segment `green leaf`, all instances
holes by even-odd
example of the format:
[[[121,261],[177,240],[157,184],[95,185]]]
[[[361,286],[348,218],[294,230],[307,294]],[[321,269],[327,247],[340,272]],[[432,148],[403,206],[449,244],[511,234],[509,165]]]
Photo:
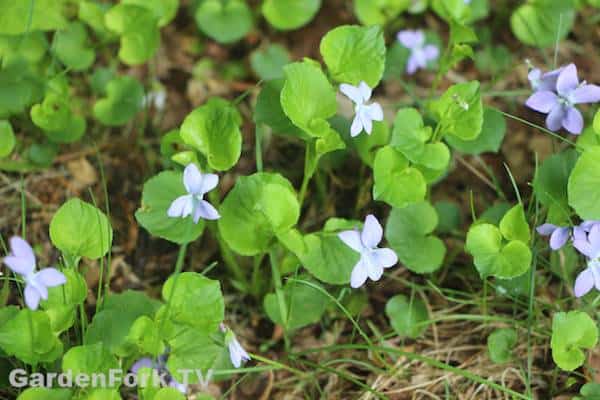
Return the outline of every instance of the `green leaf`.
[[[162,27],[166,25],[175,18],[179,4],[179,0],[123,0],[122,2],[125,4],[130,4],[140,6],[152,11],[155,17],[158,21],[158,26]]]
[[[321,0],[264,0],[262,7],[262,12],[266,20],[277,29],[284,30],[291,30],[299,28],[311,21],[318,11],[321,6]]]
[[[323,72],[315,62],[308,59],[304,61],[288,64],[284,69],[286,80],[282,90],[280,100],[283,111],[289,117],[293,124],[305,131],[309,135],[315,137],[323,136],[329,129],[329,125],[326,120],[335,114],[337,109],[336,93]]]
[[[563,370],[568,371],[573,371],[585,363],[585,355],[582,349],[591,349],[595,347],[598,341],[598,329],[595,322],[587,313],[580,311],[571,311],[566,313],[561,311],[553,315],[551,344],[553,361]]]
[[[276,324],[282,325],[287,330],[294,330],[318,322],[321,318],[329,302],[328,297],[318,290],[305,284],[292,281],[286,283],[283,288],[283,292],[287,311],[287,320],[283,322],[280,313],[280,309],[276,293],[271,293],[266,295],[263,301],[263,306],[268,317]]]
[[[2,57],[4,65],[9,65],[20,60],[20,59],[34,65],[42,61],[48,50],[49,44],[44,32],[40,31],[36,31],[20,35],[0,35],[0,56]]]
[[[569,177],[578,157],[577,151],[571,149],[551,156],[544,160],[539,167],[533,182],[533,186],[536,196],[540,203],[547,207],[555,207],[560,210],[562,216],[561,220],[567,220],[569,216],[568,196],[567,189]]]
[[[446,247],[440,239],[431,235],[438,223],[438,216],[433,206],[426,201],[409,205],[403,208],[394,208],[390,214],[385,230],[385,236],[391,247],[397,254],[401,262],[410,270],[417,273],[432,273],[441,267],[446,253]]]
[[[589,148],[580,156],[573,169],[569,178],[568,185],[568,196],[569,204],[583,220],[596,220],[600,219],[600,170],[598,167],[598,160],[600,160],[600,146],[594,146]]]
[[[110,370],[119,368],[119,364],[117,360],[101,342],[96,344],[77,346],[73,347],[66,352],[62,361],[62,370],[65,372],[71,371],[73,377],[79,374],[84,374],[90,376],[93,374],[106,374],[107,377]]]
[[[267,173],[257,173],[246,177],[240,177],[223,202],[220,209],[221,217],[218,221],[219,230],[223,238],[232,249],[242,255],[254,255],[266,252],[273,243],[276,235],[286,232],[297,223],[300,210],[296,194],[291,184],[279,174]]]
[[[504,216],[500,222],[499,227],[503,237],[509,240],[518,240],[525,243],[528,243],[530,239],[530,229],[524,211],[522,204],[518,204],[509,210]]]
[[[389,319],[392,327],[400,337],[418,338],[427,329],[428,313],[427,309],[422,300],[415,298],[410,299],[403,295],[395,295],[386,303],[385,312]]]
[[[476,155],[487,152],[491,152],[498,153],[506,132],[506,122],[501,112],[493,108],[484,107],[483,122],[481,133],[476,139],[467,141],[454,136],[447,136],[445,139],[451,147],[461,152],[468,154]]]
[[[373,168],[373,164],[375,159],[376,153],[379,148],[388,144],[390,140],[390,130],[386,123],[382,122],[374,121],[372,131],[370,135],[359,135],[351,140],[348,140],[354,148],[363,162],[370,167]],[[344,132],[347,132],[348,138],[349,138],[350,127],[349,122]]]
[[[207,371],[212,368],[218,358],[223,353],[223,348],[217,344],[214,338],[207,332],[190,327],[185,327],[177,332],[177,334],[169,341],[170,351],[169,357],[167,363],[167,367],[175,379],[182,383],[183,375],[180,371],[187,370],[202,370],[206,376]],[[196,374],[190,374],[189,379],[190,383],[199,383]]]
[[[223,321],[224,317],[224,301],[219,281],[207,278],[197,273],[189,272],[183,272],[178,277],[175,275],[171,276],[164,284],[162,290],[162,296],[165,302],[170,301],[169,318],[176,323],[188,325],[195,328],[197,332],[211,333],[217,330],[219,323]],[[178,280],[176,286],[173,285],[176,279]],[[174,287],[176,288],[174,293],[172,293]]]
[[[165,387],[166,388],[161,388],[155,395],[152,399],[153,400],[186,400],[186,397],[180,392],[176,389],[175,388]]]
[[[153,11],[141,6],[123,3],[120,3],[111,8],[105,15],[105,22],[107,27],[120,36],[120,41],[119,58],[125,63],[129,65],[137,65],[142,64],[149,60],[155,53],[159,45],[160,39],[160,33],[158,27],[158,21]]]
[[[431,127],[425,126],[419,112],[413,108],[403,108],[398,111],[394,123],[390,145],[401,152],[407,159],[413,163],[421,165],[429,169],[440,171],[446,169],[450,160],[450,152],[446,145],[440,142],[432,143],[427,143],[430,139],[432,135]]]
[[[464,22],[468,20],[471,15],[471,11],[469,7],[464,0],[431,0],[431,7],[434,11],[437,14],[443,19],[450,24],[454,22]]]
[[[403,11],[408,9],[411,4],[411,0],[354,0],[354,13],[362,25],[384,25],[388,22],[393,20],[400,15]]]
[[[16,140],[12,126],[9,121],[5,120],[0,120],[0,159],[9,156],[12,152],[16,144]]]
[[[105,214],[94,206],[75,198],[68,201],[59,208],[53,217],[50,224],[50,237],[53,244],[65,254],[96,259],[103,257],[111,249],[113,234],[112,229],[108,220]]]
[[[116,36],[116,34],[109,30],[106,25],[105,16],[110,7],[110,4],[103,3],[99,3],[95,0],[79,0],[79,7],[78,16],[79,20],[85,23],[92,28],[92,29],[99,38],[103,40],[113,40]]]
[[[409,166],[409,162],[401,153],[389,146],[385,146],[378,151],[375,157],[373,170],[374,174],[373,199],[384,201],[394,207],[400,208],[412,203],[421,201],[425,198],[427,185],[423,176],[420,171],[415,168]]]
[[[204,155],[211,168],[221,171],[227,170],[234,166],[239,159],[241,152],[242,137],[240,127],[243,119],[233,104],[223,99],[214,97],[202,106],[197,108],[186,117],[180,129],[181,139],[187,144]]]
[[[600,384],[596,383],[587,383],[580,388],[580,394],[584,397],[574,397],[573,400],[596,400],[600,399]],[[599,8],[600,7],[600,3],[598,3]]]
[[[0,71],[0,118],[5,118],[13,114],[17,114],[23,112],[30,105],[41,100],[44,94],[44,83],[30,65],[22,59],[18,59],[9,64],[5,62]]]
[[[195,20],[200,30],[209,37],[221,43],[231,43],[237,41],[242,38],[252,29],[253,23],[252,12],[244,0],[230,0],[226,2],[219,0],[204,0],[199,6],[195,13]]]
[[[62,342],[52,333],[50,319],[43,311],[34,311],[27,309],[18,310],[15,306],[10,306],[0,309],[0,347],[6,355],[13,356],[27,364],[32,365],[42,362],[53,362],[61,356],[63,348]]]
[[[137,320],[143,316],[151,317],[157,309],[159,304],[156,300],[152,300],[142,292],[128,290],[118,294],[112,294],[107,297],[103,308],[94,317],[86,332],[85,341],[86,344],[103,344],[110,352],[119,356],[128,356],[135,352],[134,344],[129,339],[129,335],[132,327]]]
[[[518,336],[516,330],[509,328],[504,328],[498,329],[491,333],[487,340],[488,351],[491,361],[497,364],[505,363],[511,360],[513,350],[517,342]]]
[[[279,241],[298,257],[304,267],[315,277],[321,281],[326,283],[340,285],[348,284],[350,282],[351,272],[354,267],[359,261],[360,255],[354,251],[341,241],[335,232],[328,231],[313,233],[304,236],[296,230],[291,230],[279,236]]]
[[[137,112],[141,109],[144,97],[144,90],[141,84],[135,78],[128,76],[122,76],[111,80],[107,85],[106,90],[106,97],[96,101],[93,108],[93,114],[102,124],[110,126],[119,126],[125,124],[134,117]]]
[[[160,335],[160,325],[149,317],[144,315],[135,320],[129,331],[126,339],[127,343],[135,346],[140,354],[150,354],[155,357],[157,357],[165,352],[165,347]]]
[[[505,245],[502,244],[502,235],[500,229],[491,224],[481,223],[471,227],[468,232],[465,248],[474,258],[474,264],[482,277],[493,276],[501,278],[511,278],[519,276],[526,272],[530,268],[532,256],[531,251],[526,244],[518,240],[514,240]]]
[[[41,302],[41,306],[46,312],[50,319],[53,332],[62,332],[68,329],[74,324],[75,312],[76,306],[83,303],[87,297],[88,289],[84,277],[73,269],[63,269],[61,272],[66,276],[66,282],[64,285],[48,288],[49,295],[47,300]]]
[[[72,397],[72,392],[68,389],[60,389],[56,388],[50,389],[42,387],[32,387],[24,390],[17,398],[17,400],[70,400]]]
[[[344,25],[336,28],[328,32],[321,41],[320,51],[332,77],[339,82],[357,85],[363,80],[372,88],[376,87],[384,74],[386,49],[382,30],[379,26],[363,27],[352,25]]]
[[[38,30],[45,31],[64,29],[68,23],[63,13],[65,6],[65,0],[44,0],[28,1],[0,0],[0,10],[3,10],[0,14],[0,34],[17,35]]]
[[[273,131],[273,133],[288,136],[298,137],[304,140],[308,140],[312,137],[294,125],[284,112],[281,105],[280,96],[284,83],[284,79],[277,79],[264,83],[258,96],[254,112],[254,122],[257,124],[264,124],[270,127]]]
[[[85,70],[91,66],[95,59],[95,52],[88,43],[89,39],[84,25],[79,22],[73,22],[68,25],[66,29],[57,31],[54,38],[52,49],[57,58],[67,67],[76,71],[81,71]]]
[[[480,95],[480,86],[478,81],[472,81],[471,82],[456,84],[452,86],[437,100],[432,101],[429,105],[431,111],[441,125],[443,135],[451,135],[463,140],[474,140],[479,136],[482,129],[483,121],[483,107]]]
[[[593,128],[596,134],[599,135],[600,135],[600,109],[598,109],[595,114],[593,121]]]
[[[136,220],[147,230],[153,235],[175,243],[180,244],[191,242],[197,239],[202,233],[204,229],[204,221],[200,220],[198,224],[195,224],[192,217],[182,218],[172,218],[167,215],[167,211],[175,199],[180,196],[187,194],[183,181],[183,173],[174,171],[164,171],[149,179],[144,185],[142,195],[141,205],[135,214]]]
[[[265,48],[257,50],[252,53],[250,57],[251,66],[255,74],[261,79],[266,81],[276,79],[284,78],[283,67],[290,62],[290,56],[286,48],[278,44],[272,44]]]
[[[572,0],[534,0],[522,5],[513,12],[510,19],[510,24],[513,32],[520,41],[527,45],[543,48],[548,48],[554,46],[556,42],[564,39],[572,28],[575,18],[575,8]]]
[[[70,104],[63,93],[57,94],[50,91],[45,97],[42,103],[33,106],[30,112],[32,120],[35,125],[39,126],[52,141],[60,143],[70,143],[79,140],[85,132],[86,126],[86,122],[84,118],[78,115],[73,114]]]
[[[450,233],[460,228],[462,221],[462,215],[460,207],[456,203],[444,201],[439,201],[434,204],[435,209],[437,214],[439,218],[438,225],[436,228],[436,231],[442,233]]]

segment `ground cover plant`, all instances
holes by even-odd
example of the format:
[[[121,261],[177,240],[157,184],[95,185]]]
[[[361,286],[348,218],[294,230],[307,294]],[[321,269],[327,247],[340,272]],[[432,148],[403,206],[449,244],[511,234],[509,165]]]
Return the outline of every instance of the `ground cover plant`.
[[[28,400],[335,399],[600,399],[598,332],[600,292],[600,3],[596,0],[302,0],[17,0],[0,0],[0,242],[2,269],[0,295],[0,398]]]

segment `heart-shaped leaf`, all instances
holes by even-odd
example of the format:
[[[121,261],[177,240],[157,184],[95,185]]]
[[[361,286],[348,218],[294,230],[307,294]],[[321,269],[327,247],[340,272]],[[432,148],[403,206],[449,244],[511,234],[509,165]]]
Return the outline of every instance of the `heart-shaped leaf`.
[[[384,201],[394,207],[400,208],[412,203],[422,201],[425,197],[427,185],[425,179],[419,170],[409,166],[409,162],[401,153],[390,146],[385,146],[378,151],[375,157],[373,170],[374,174],[373,199]]]
[[[567,371],[572,371],[581,366],[585,361],[585,355],[582,349],[591,349],[595,347],[598,341],[598,328],[595,322],[587,313],[580,311],[571,311],[566,313],[562,312],[555,313],[553,317],[551,345],[553,359],[560,368]]]
[[[56,31],[52,48],[54,53],[61,62],[66,66],[76,71],[81,71],[85,70],[91,66],[95,59],[95,52],[88,43],[89,39],[84,24],[77,22],[73,22],[67,26],[65,30]]]
[[[471,82],[456,84],[452,86],[438,99],[431,102],[429,106],[430,110],[441,125],[442,133],[455,136],[463,140],[474,140],[480,135],[483,123],[483,107],[480,92],[480,84],[476,80]]]
[[[569,178],[568,185],[568,196],[569,204],[583,220],[600,220],[600,170],[598,167],[598,160],[600,160],[600,146],[594,146],[585,150],[576,163]]]
[[[224,2],[220,0],[204,0],[200,4],[195,13],[195,19],[199,28],[204,34],[221,43],[232,43],[242,38],[252,29],[253,23],[252,12],[244,0],[231,0]]]
[[[141,84],[134,78],[127,76],[122,76],[114,79],[109,82],[106,87],[106,97],[99,100],[94,104],[93,111],[95,118],[105,125],[112,126],[118,126],[123,125],[133,118],[137,112],[141,109],[144,97],[144,90]]]
[[[299,28],[311,21],[321,6],[321,0],[264,0],[262,8],[262,12],[267,21],[276,28],[282,30],[290,30]]]

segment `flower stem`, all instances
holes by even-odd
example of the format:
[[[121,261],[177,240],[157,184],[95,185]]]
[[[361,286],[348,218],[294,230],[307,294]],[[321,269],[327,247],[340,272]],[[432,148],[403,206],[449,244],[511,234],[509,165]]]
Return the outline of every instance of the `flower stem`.
[[[164,326],[165,321],[167,320],[171,305],[174,294],[176,290],[179,279],[183,266],[183,264],[187,250],[188,244],[188,241],[180,246],[176,262],[174,274],[173,283],[169,297],[166,304],[165,313],[161,321],[158,332],[161,333]]]
[[[276,255],[274,250],[272,248],[269,253],[271,263],[272,277],[273,282],[275,289],[276,295],[278,302],[281,320],[284,331],[284,337],[285,345],[286,349],[289,349],[289,341],[287,335],[287,310],[286,303],[282,286],[282,282]]]

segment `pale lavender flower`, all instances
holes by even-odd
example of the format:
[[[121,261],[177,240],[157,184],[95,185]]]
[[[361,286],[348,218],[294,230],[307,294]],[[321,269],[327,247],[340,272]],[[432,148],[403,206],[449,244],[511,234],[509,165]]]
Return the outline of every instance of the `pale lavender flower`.
[[[375,102],[368,104],[366,103],[371,99],[372,89],[362,80],[357,87],[346,83],[340,85],[340,91],[351,100],[355,103],[355,116],[351,126],[351,136],[354,137],[361,133],[363,129],[366,133],[370,135],[372,131],[372,121],[383,121],[383,111],[379,103]]]
[[[162,382],[164,384],[177,390],[183,394],[187,393],[188,385],[179,382],[174,378],[172,376],[168,370],[166,364],[167,359],[166,355],[159,355],[156,360],[146,357],[137,360],[130,368],[131,372],[137,375],[139,370],[142,368],[147,368],[156,371]]]
[[[561,70],[556,82],[556,92],[549,90],[539,90],[532,94],[526,101],[526,105],[536,111],[548,114],[546,121],[546,126],[553,131],[557,131],[562,127],[572,134],[580,134],[583,128],[583,118],[580,112],[575,106],[576,104],[593,103],[600,101],[600,87],[596,85],[586,83],[585,81],[580,83],[577,74],[577,70],[575,64],[570,64]]]
[[[550,246],[552,250],[558,250],[562,248],[568,241],[571,236],[571,227],[560,227],[552,224],[546,223],[536,228],[536,230],[540,235],[545,236],[550,236]]]
[[[340,232],[338,236],[344,243],[361,255],[359,262],[354,267],[351,274],[351,287],[357,288],[363,285],[368,278],[374,281],[379,280],[383,273],[384,268],[388,268],[393,266],[398,262],[398,258],[395,252],[388,248],[378,248],[377,245],[381,242],[383,235],[383,230],[376,218],[372,215],[368,215],[365,220],[362,232],[357,229]]]
[[[231,362],[235,368],[240,368],[243,363],[250,360],[251,358],[250,356],[240,344],[232,330],[228,328],[223,324],[221,322],[220,329],[225,335],[224,341],[228,348],[229,353]]]
[[[215,220],[220,218],[218,211],[209,203],[203,199],[205,194],[212,190],[217,186],[219,178],[214,174],[202,174],[196,165],[192,163],[185,168],[183,176],[183,182],[188,194],[180,196],[172,202],[167,212],[169,217],[177,218],[178,217],[185,218],[192,214],[194,223],[198,223],[201,218],[209,220]]]
[[[563,67],[547,72],[543,73],[539,68],[533,68],[529,71],[528,75],[528,79],[533,90],[536,91],[554,91],[556,88],[556,84],[558,77],[560,73],[564,67]]]
[[[406,48],[410,50],[410,55],[406,67],[406,72],[409,74],[413,74],[419,69],[425,68],[429,62],[436,60],[439,56],[439,49],[434,44],[425,44],[425,36],[422,30],[404,30],[397,33],[397,40]]]
[[[578,238],[574,240],[573,245],[583,254],[588,257],[588,267],[577,276],[575,283],[574,292],[577,298],[586,294],[594,287],[598,290],[600,290],[600,224],[596,224],[592,226],[586,239]]]
[[[24,299],[27,307],[33,310],[37,309],[41,300],[48,300],[48,288],[62,285],[66,283],[66,276],[55,268],[44,268],[36,273],[36,259],[32,248],[25,240],[16,236],[10,239],[11,254],[10,254],[2,260],[12,271],[20,275],[25,282]]]

